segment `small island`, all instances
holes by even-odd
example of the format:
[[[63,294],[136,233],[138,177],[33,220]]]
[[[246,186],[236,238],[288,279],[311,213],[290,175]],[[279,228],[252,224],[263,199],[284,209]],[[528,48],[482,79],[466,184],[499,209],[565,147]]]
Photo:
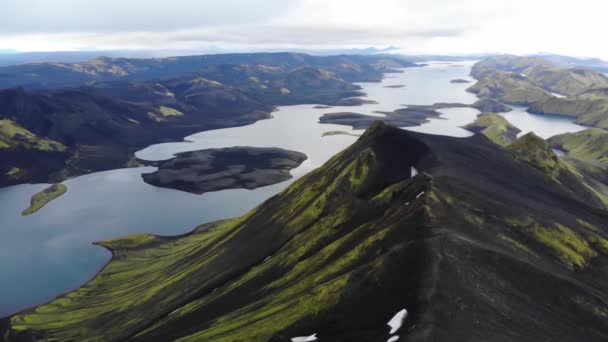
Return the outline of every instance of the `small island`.
[[[460,84],[471,83],[471,81],[464,79],[454,79],[449,82],[455,84]]]
[[[339,106],[360,106],[368,104],[378,104],[378,102],[376,101],[363,99],[361,98],[354,97],[352,98],[346,98],[336,101],[336,105]]]
[[[333,108],[332,106],[320,105],[316,105],[318,106],[314,106],[313,109],[329,109]]]
[[[175,158],[160,162],[158,171],[152,173],[142,174],[143,180],[147,183],[155,186],[174,189],[197,194],[228,189],[253,189],[282,182],[292,177],[289,171],[297,167],[308,158],[304,153],[276,148],[232,147],[230,148],[210,149],[187,152],[176,154]]]
[[[401,84],[400,84],[398,85],[388,85],[383,87],[386,88],[391,88],[396,89],[403,88],[406,86]]]
[[[459,107],[468,107],[468,105],[445,103],[447,104],[421,105],[410,105],[405,108],[398,109],[392,112],[375,112],[379,114],[384,114],[384,117],[375,116],[349,112],[326,113],[319,118],[319,122],[323,124],[334,124],[351,126],[354,130],[366,129],[371,126],[377,121],[382,121],[390,125],[397,127],[404,127],[417,126],[429,122],[429,119],[440,119],[441,114],[437,109]]]
[[[478,117],[474,122],[462,127],[465,129],[477,134],[482,134],[495,143],[501,146],[506,146],[517,140],[517,135],[522,131],[508,122],[503,116],[492,113],[479,114]]]
[[[352,132],[340,131],[327,131],[329,132],[324,132],[322,135],[322,137],[334,136],[343,135],[356,137],[360,137],[362,135],[351,133]]]
[[[23,216],[25,216],[33,214],[52,201],[63,195],[67,192],[67,187],[63,184],[53,184],[53,185],[34,195],[31,200],[31,204],[29,208],[25,209],[22,213]]]

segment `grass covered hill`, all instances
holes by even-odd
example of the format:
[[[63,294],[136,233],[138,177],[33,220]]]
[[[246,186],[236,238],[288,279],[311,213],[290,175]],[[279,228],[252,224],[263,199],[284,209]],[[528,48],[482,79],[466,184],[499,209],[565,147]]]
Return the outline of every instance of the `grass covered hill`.
[[[481,135],[463,139],[407,132],[379,123],[371,126],[356,143],[243,217],[202,225],[191,233],[180,237],[135,235],[98,243],[114,252],[112,261],[91,281],[79,289],[54,300],[0,321],[0,335],[4,341],[58,340],[67,341],[290,341],[292,337],[316,335],[319,341],[387,341],[391,335],[387,322],[405,308],[408,313],[403,325],[392,333],[406,341],[531,341],[546,340],[575,341],[605,341],[608,337],[608,286],[603,280],[608,274],[608,213],[592,194],[564,184],[569,178],[556,178],[550,165],[554,158],[530,137],[510,149],[503,149]],[[539,151],[522,150],[516,146],[528,146]]]

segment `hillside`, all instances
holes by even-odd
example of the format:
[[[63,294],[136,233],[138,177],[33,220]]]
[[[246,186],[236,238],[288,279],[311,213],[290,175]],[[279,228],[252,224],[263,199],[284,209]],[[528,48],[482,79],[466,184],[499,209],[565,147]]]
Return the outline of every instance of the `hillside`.
[[[415,66],[415,64],[396,57],[380,55],[366,56],[328,56],[324,57],[295,53],[244,53],[242,54],[226,54],[191,56],[144,59],[99,57],[86,62],[64,63],[33,63],[14,66],[0,67],[0,89],[20,86],[31,89],[75,87],[95,82],[122,81],[143,81],[174,78],[195,74],[201,69],[218,67],[224,65],[243,65],[277,67],[287,71],[307,66],[323,68],[335,73],[349,82],[360,81],[379,81],[382,72],[389,71],[395,68],[402,67]]]
[[[506,55],[487,58],[477,63],[473,66],[471,74],[479,81],[467,90],[474,93],[483,98],[492,99],[507,103],[527,106],[530,113],[573,116],[577,118],[576,122],[583,125],[604,128],[608,128],[608,77],[600,72],[590,69],[578,67],[556,65],[549,61],[536,57],[522,57]]]
[[[391,335],[387,322],[398,313],[407,310],[406,320],[397,319],[394,334],[405,341],[530,341],[549,340],[572,341],[605,341],[608,337],[608,286],[604,280],[608,272],[608,214],[593,195],[564,183],[568,178],[555,178],[554,154],[530,135],[507,151],[480,135],[464,139],[418,134],[375,123],[356,143],[243,217],[199,226],[193,233],[178,237],[136,235],[98,243],[114,252],[112,261],[89,284],[49,303],[0,321],[0,336],[6,341],[28,341],[38,339],[69,341],[290,341],[292,337],[316,335],[319,341],[386,341]],[[412,167],[419,171],[412,177]]]
[[[548,143],[554,148],[560,149],[566,152],[569,157],[592,162],[603,164],[608,166],[608,132],[601,129],[588,129],[586,130],[574,133],[568,133],[555,136],[548,139]]]
[[[480,77],[489,70],[498,70],[511,73],[519,73],[531,81],[546,90],[551,92],[570,96],[575,95],[585,90],[592,88],[608,86],[608,77],[600,72],[588,68],[557,65],[545,59],[537,57],[524,57],[509,55],[503,55],[488,58],[476,64],[472,71],[472,75],[477,78]]]
[[[64,65],[50,76],[50,80],[66,80],[80,86],[74,89],[34,90],[19,88],[0,90],[0,120],[9,120],[38,137],[42,145],[51,140],[63,148],[59,152],[46,149],[33,151],[14,148],[0,150],[4,161],[0,168],[0,186],[34,182],[59,182],[71,177],[88,173],[137,165],[133,160],[134,151],[155,143],[178,140],[188,135],[207,130],[246,125],[270,117],[276,105],[313,104],[358,106],[362,100],[353,98],[362,95],[360,87],[350,82],[379,79],[389,67],[409,65],[386,57],[316,57],[294,54],[246,54],[171,58],[159,60],[102,59],[83,64]],[[31,87],[60,85],[46,83],[43,72],[36,78],[40,83]],[[19,77],[10,79],[24,86],[29,86]],[[42,68],[42,65],[28,65],[15,68]],[[75,72],[87,79],[70,77]],[[228,64],[237,62],[258,64]],[[36,158],[43,158],[44,163],[39,163]]]
[[[464,128],[472,132],[482,134],[495,143],[502,146],[508,145],[517,139],[517,134],[521,132],[518,128],[509,123],[505,118],[497,114],[489,113],[484,114],[480,114],[474,122],[463,127]]]
[[[576,122],[580,124],[590,126],[608,129],[608,88],[599,88],[587,90],[577,95],[563,98],[551,98],[543,100],[533,104],[528,110],[530,113],[545,114],[550,114],[572,116],[577,118]]]
[[[475,94],[481,98],[486,98],[509,104],[526,106],[531,104],[551,97],[550,93],[520,74],[493,70],[487,70],[480,74],[472,73],[478,79],[477,83],[466,90]]]

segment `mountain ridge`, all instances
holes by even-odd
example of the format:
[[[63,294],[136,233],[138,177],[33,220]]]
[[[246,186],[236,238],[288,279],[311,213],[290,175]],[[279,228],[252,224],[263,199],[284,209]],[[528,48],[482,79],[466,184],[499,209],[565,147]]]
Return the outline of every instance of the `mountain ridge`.
[[[608,301],[606,285],[600,281],[608,271],[608,214],[604,208],[589,204],[589,193],[569,190],[547,174],[480,135],[467,138],[442,137],[404,131],[378,123],[369,128],[356,143],[241,218],[207,224],[187,235],[172,238],[139,235],[99,243],[113,250],[114,258],[93,280],[75,292],[2,321],[0,334],[7,341],[28,341],[37,337],[67,340],[139,340],[288,341],[291,337],[317,334],[319,341],[375,341],[389,339],[388,319],[405,307],[409,313],[404,326],[395,333],[404,341],[480,341],[484,340],[527,341],[557,337],[563,341],[600,341],[606,339]]]

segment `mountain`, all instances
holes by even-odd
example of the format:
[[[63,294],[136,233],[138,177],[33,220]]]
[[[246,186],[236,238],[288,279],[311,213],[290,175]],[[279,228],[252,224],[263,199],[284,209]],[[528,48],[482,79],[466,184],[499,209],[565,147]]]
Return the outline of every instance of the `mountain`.
[[[605,61],[598,58],[580,58],[547,53],[540,53],[531,57],[538,57],[552,62],[558,65],[565,66],[575,66],[589,68],[605,73],[608,72],[608,62]]]
[[[574,158],[602,164],[608,166],[608,132],[601,129],[589,129],[574,133],[567,133],[551,137],[548,141],[551,147],[560,149],[566,152],[568,156]]]
[[[287,71],[306,66],[323,68],[340,76],[349,82],[371,80],[379,80],[382,72],[391,70],[382,66],[389,61],[394,67],[416,66],[415,64],[393,56],[382,55],[362,56],[329,56],[325,57],[294,53],[247,53],[245,54],[225,54],[144,59],[99,57],[85,62],[61,63],[55,62],[35,63],[12,66],[0,67],[0,89],[20,86],[30,89],[76,87],[94,82],[121,81],[142,81],[172,78],[195,74],[202,68],[224,65],[246,65],[278,67]]]
[[[556,65],[545,59],[533,57],[524,57],[509,55],[502,55],[488,58],[476,64],[472,70],[472,75],[477,78],[483,75],[488,70],[497,70],[512,73],[518,73],[544,89],[551,92],[566,95],[575,95],[583,91],[591,88],[608,86],[608,77],[597,71],[582,67],[566,67]]]
[[[550,138],[547,142],[551,147],[564,151],[566,155],[560,158],[582,178],[589,189],[590,189],[608,205],[608,133],[604,130],[595,128],[573,133],[568,133],[555,136]]]
[[[474,122],[462,127],[472,132],[482,134],[495,143],[502,146],[509,145],[517,139],[517,134],[521,132],[518,128],[509,123],[503,116],[492,113],[487,113],[483,114],[480,114]]]
[[[573,116],[577,118],[576,122],[583,125],[604,128],[608,128],[608,77],[596,71],[587,68],[558,66],[547,60],[536,57],[522,57],[507,55],[488,58],[475,64],[472,69],[472,75],[479,81],[467,90],[476,94],[480,97],[512,104],[529,106],[528,111],[532,113]]]
[[[485,98],[514,105],[522,105],[526,106],[541,100],[549,99],[551,94],[519,73],[512,73],[501,71],[494,69],[482,69],[478,65],[484,62],[478,62],[473,68],[472,75],[479,81],[466,90],[475,94],[481,98]]]
[[[582,92],[574,96],[570,96],[561,98],[554,97],[544,99],[533,104],[528,110],[530,113],[545,114],[551,114],[577,117],[576,122],[580,124],[590,126],[608,129],[608,88],[594,88]]]
[[[0,147],[0,186],[33,182],[59,182],[74,176],[93,172],[138,165],[133,159],[134,152],[151,144],[180,139],[187,135],[206,130],[244,125],[263,119],[270,118],[275,106],[300,104],[357,105],[362,100],[352,98],[363,95],[360,87],[350,82],[377,80],[393,67],[409,65],[384,56],[370,57],[361,56],[324,58],[295,54],[235,54],[144,60],[102,58],[84,63],[61,64],[45,63],[1,69],[19,74],[10,82],[35,88],[46,86],[75,86],[71,88],[49,89],[26,89],[22,87],[0,90],[0,120],[7,120],[30,132],[36,136],[66,146],[60,153],[56,151],[23,149],[22,144]],[[31,80],[20,73],[33,68],[38,75]],[[238,62],[252,64],[231,64]]]
[[[552,152],[535,137],[529,135],[505,150],[481,135],[464,139],[407,132],[378,123],[369,128],[355,144],[242,217],[203,225],[191,233],[177,237],[136,235],[97,243],[112,251],[113,259],[93,280],[74,292],[0,321],[0,335],[4,341],[58,340],[63,341],[291,341],[292,337],[317,335],[318,341],[386,341],[393,334],[405,341],[530,341],[549,340],[572,341],[605,341],[608,337],[608,283],[608,212],[592,193],[571,185]],[[389,333],[389,319],[394,327]]]

